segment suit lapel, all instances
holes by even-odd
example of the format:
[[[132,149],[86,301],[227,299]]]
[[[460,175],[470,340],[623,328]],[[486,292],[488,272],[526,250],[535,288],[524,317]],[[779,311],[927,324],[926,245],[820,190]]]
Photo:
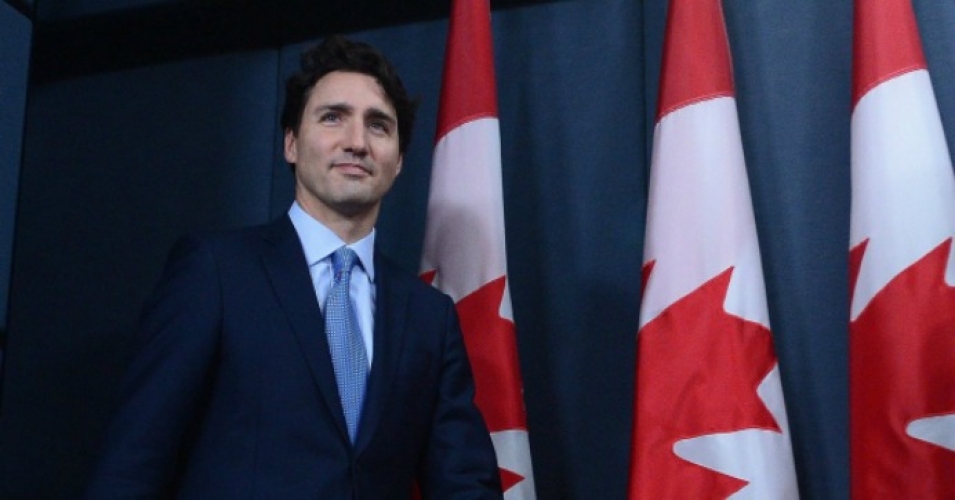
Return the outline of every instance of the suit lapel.
[[[324,321],[318,306],[303,250],[290,220],[286,216],[273,223],[267,237],[271,244],[268,250],[263,252],[262,259],[277,298],[287,316],[319,391],[343,438],[347,441],[348,437],[344,416],[336,385],[334,371],[327,341],[324,331]]]
[[[401,283],[395,268],[376,252],[375,256],[376,280],[376,296],[374,338],[374,353],[371,371],[369,375],[361,423],[355,449],[359,452],[364,449],[370,441],[380,420],[391,386],[397,375],[396,371],[400,364],[404,341],[406,318],[406,312],[408,308],[409,292]]]

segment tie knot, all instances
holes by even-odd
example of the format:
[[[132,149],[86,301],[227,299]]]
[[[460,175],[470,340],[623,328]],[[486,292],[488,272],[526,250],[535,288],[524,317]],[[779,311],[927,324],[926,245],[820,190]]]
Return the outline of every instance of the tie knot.
[[[338,282],[347,276],[349,276],[352,269],[358,260],[355,252],[351,249],[343,245],[332,254],[332,262],[334,278],[335,282]]]

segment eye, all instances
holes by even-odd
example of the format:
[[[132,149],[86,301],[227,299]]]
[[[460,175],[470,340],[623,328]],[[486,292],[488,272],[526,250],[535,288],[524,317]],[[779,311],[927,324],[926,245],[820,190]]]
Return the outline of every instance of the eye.
[[[342,117],[340,112],[331,110],[323,113],[319,116],[319,122],[324,123],[336,123],[341,121]]]
[[[391,131],[390,125],[387,121],[383,120],[372,120],[368,125],[371,130],[376,133],[384,135],[389,135]]]

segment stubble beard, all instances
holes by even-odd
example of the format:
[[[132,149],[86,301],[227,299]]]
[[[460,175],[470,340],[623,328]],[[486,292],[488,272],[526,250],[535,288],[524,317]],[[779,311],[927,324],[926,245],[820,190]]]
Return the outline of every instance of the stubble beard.
[[[371,187],[362,185],[357,180],[339,179],[336,186],[328,186],[324,189],[312,189],[306,186],[300,186],[304,191],[304,195],[311,199],[311,204],[318,205],[316,208],[323,212],[342,218],[351,219],[363,217],[370,214],[375,215],[380,204],[381,199],[374,194]]]

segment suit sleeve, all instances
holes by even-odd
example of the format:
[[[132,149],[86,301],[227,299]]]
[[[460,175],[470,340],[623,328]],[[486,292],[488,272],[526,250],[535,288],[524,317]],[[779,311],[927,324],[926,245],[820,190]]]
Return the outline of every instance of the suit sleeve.
[[[152,296],[144,308],[137,340],[137,350],[124,378],[118,409],[107,431],[100,455],[87,489],[87,499],[124,498],[157,498],[167,496],[175,486],[178,457],[184,452],[191,425],[195,425],[207,394],[217,349],[220,324],[221,295],[215,261],[210,247],[195,239],[182,239],[172,249],[164,274]]]
[[[448,297],[444,348],[438,392],[431,434],[424,466],[422,485],[422,495],[425,499],[486,500],[502,498],[499,473],[492,443],[485,423],[474,402],[475,387],[457,315],[453,304]]]

